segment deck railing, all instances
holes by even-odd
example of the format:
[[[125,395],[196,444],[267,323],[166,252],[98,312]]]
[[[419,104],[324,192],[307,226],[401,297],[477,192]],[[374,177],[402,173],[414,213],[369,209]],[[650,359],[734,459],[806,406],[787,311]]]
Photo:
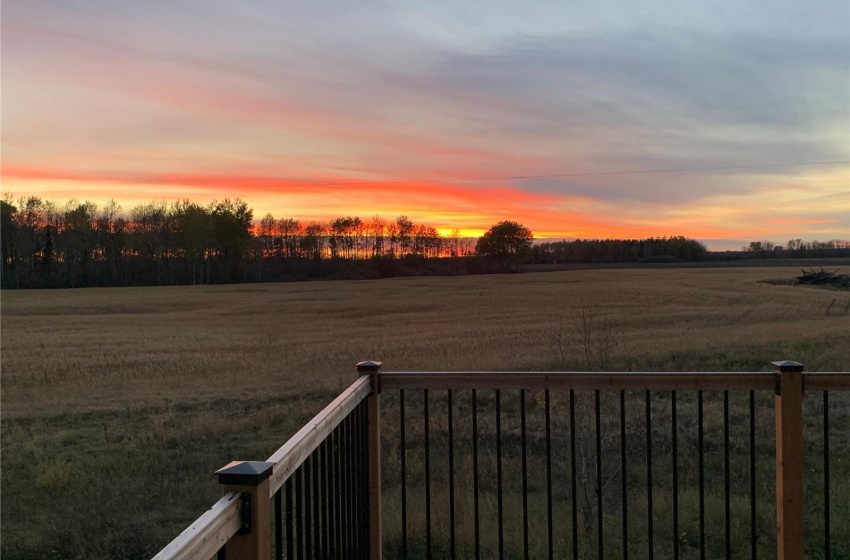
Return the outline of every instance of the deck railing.
[[[774,361],[772,373],[380,372],[380,362],[358,363],[359,379],[264,462],[233,462],[217,472],[225,495],[163,550],[154,559],[380,559],[384,553],[393,558],[680,558],[769,558],[842,557],[849,549],[831,537],[850,535],[849,527],[835,527],[831,462],[845,478],[850,470],[850,373],[804,373],[802,364]],[[834,411],[831,423],[829,393],[840,391]],[[846,500],[848,490],[843,477],[840,496]]]

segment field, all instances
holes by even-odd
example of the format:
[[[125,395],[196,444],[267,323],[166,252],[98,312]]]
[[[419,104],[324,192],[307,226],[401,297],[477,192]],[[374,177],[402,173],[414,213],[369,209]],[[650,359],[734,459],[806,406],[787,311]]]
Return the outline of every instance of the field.
[[[6,558],[137,558],[151,555],[204,510],[220,493],[211,472],[233,459],[264,459],[356,377],[354,364],[361,359],[381,359],[389,370],[481,369],[485,370],[608,369],[641,371],[762,371],[777,358],[805,362],[808,371],[846,371],[850,365],[850,293],[762,282],[796,276],[797,268],[593,270],[528,274],[285,284],[2,292],[2,557]]]

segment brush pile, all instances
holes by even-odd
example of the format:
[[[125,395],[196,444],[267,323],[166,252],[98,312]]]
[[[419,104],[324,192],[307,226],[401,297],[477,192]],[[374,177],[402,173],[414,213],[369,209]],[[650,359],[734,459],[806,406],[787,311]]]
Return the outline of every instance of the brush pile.
[[[796,277],[796,284],[822,285],[845,289],[850,289],[850,275],[842,274],[837,274],[838,270],[832,271],[827,271],[822,268],[817,272],[812,269],[808,270],[802,269],[803,275]]]

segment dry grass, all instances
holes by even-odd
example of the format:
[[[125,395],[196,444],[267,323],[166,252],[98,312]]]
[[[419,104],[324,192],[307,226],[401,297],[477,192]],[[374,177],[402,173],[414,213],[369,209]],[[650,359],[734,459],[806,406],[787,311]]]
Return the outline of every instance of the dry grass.
[[[410,278],[368,282],[326,282],[205,287],[141,288],[3,292],[2,301],[3,416],[130,407],[168,399],[178,402],[225,398],[248,398],[260,391],[267,396],[296,393],[306,388],[338,390],[354,377],[353,363],[364,358],[382,359],[390,369],[503,369],[585,367],[581,340],[567,333],[564,365],[553,341],[562,322],[571,328],[578,309],[591,309],[606,319],[619,336],[612,366],[623,368],[700,369],[707,362],[723,368],[766,367],[764,360],[784,358],[803,360],[810,369],[834,369],[850,363],[847,326],[850,294],[812,288],[764,284],[760,280],[793,276],[794,269],[716,269],[708,270],[611,270],[452,278]],[[765,346],[773,352],[754,363],[751,349]]]
[[[621,270],[559,272],[519,275],[224,286],[2,292],[3,558],[70,557],[141,557],[157,549],[211,503],[218,491],[208,473],[232,459],[263,459],[355,377],[354,363],[362,359],[382,359],[389,370],[599,368],[641,370],[764,370],[772,359],[794,359],[805,363],[808,370],[846,370],[850,363],[849,294],[817,288],[766,284],[762,280],[790,278],[798,269],[735,269]],[[578,321],[582,311],[594,317],[593,355],[588,360]],[[77,535],[88,531],[102,535],[98,542],[88,542]]]

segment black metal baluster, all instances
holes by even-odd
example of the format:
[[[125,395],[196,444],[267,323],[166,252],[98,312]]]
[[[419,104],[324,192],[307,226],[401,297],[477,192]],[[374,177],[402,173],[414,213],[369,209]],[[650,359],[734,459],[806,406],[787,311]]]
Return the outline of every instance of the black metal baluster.
[[[450,521],[450,558],[454,559],[456,555],[455,512],[455,497],[454,474],[454,451],[453,412],[453,393],[450,388],[447,392],[447,398],[448,414],[447,418],[448,424],[448,458],[449,466],[449,505],[450,509],[449,513]]]
[[[339,549],[339,558],[342,558],[346,548],[345,533],[346,530],[345,519],[345,441],[343,427],[345,425],[343,420],[337,428],[337,439],[339,443],[339,454],[336,461],[337,475],[337,491],[339,495],[337,506],[337,546]]]
[[[753,390],[749,390],[749,436],[750,482],[750,502],[751,560],[757,560],[757,527],[756,522],[757,518],[756,505],[756,442],[755,419],[755,394]]]
[[[472,428],[473,464],[473,495],[474,517],[474,541],[475,559],[480,560],[480,533],[479,510],[479,486],[478,439],[477,406],[477,391],[473,388],[471,392]]]
[[[303,467],[298,467],[294,473],[295,481],[295,510],[296,508],[295,519],[296,523],[295,530],[296,554],[297,560],[304,560],[304,521],[303,516],[304,508],[303,485]]]
[[[406,478],[407,474],[406,465],[406,452],[405,403],[404,389],[400,389],[399,394],[400,450],[400,468],[401,490],[401,513],[402,543],[402,560],[407,560],[407,541],[408,537],[407,530],[407,487]]]
[[[628,560],[628,545],[629,541],[628,534],[628,504],[627,471],[627,451],[626,428],[625,399],[625,390],[620,390],[620,422],[621,466],[621,482],[622,504],[622,556],[623,560]]]
[[[352,434],[352,413],[344,420],[345,430],[346,452],[344,456],[344,470],[346,502],[346,544],[347,552],[346,556],[348,557],[354,549],[355,533],[353,519],[353,483],[351,459],[353,449]]]
[[[348,447],[346,457],[347,476],[348,512],[347,510],[349,533],[348,539],[349,553],[356,551],[356,545],[357,535],[356,530],[355,501],[356,497],[354,483],[355,485],[354,466],[353,460],[354,452],[354,411],[351,412],[346,420]]]
[[[526,393],[525,389],[520,389],[520,411],[521,433],[521,457],[522,479],[522,505],[523,527],[523,551],[525,560],[529,560],[529,541],[528,504],[528,485],[527,462],[527,445],[526,422]]]
[[[651,395],[648,389],[645,394],[646,435],[647,453],[647,512],[648,516],[647,520],[648,534],[648,558],[654,558],[654,524],[653,491],[652,448],[652,434],[651,411]]]
[[[363,491],[368,483],[364,477],[369,471],[368,465],[363,465],[363,450],[366,449],[366,438],[364,437],[363,428],[366,424],[363,414],[366,410],[366,401],[363,401],[360,406],[357,423],[357,452],[355,457],[358,463],[357,472],[358,483],[357,484],[357,506],[358,518],[357,522],[358,532],[358,547],[362,558],[365,551],[368,557],[369,543],[369,536],[363,529],[368,526],[369,518],[366,508],[369,502],[369,499],[363,500]]]
[[[322,510],[321,515],[322,533],[321,550],[323,560],[326,560],[331,557],[329,542],[331,528],[329,518],[330,503],[331,497],[329,474],[330,461],[328,451],[329,443],[329,439],[325,438],[320,447],[322,468],[321,473],[322,495]]]
[[[594,395],[595,399],[595,439],[596,447],[595,451],[596,459],[596,481],[597,515],[597,553],[600,560],[604,559],[603,550],[604,536],[603,527],[602,486],[601,423],[601,398],[600,391],[596,390]]]
[[[725,390],[723,396],[724,446],[724,509],[725,531],[725,554],[727,560],[731,560],[731,514],[730,505],[731,497],[730,474],[730,446],[729,423],[729,391]]]
[[[329,469],[328,473],[329,481],[329,510],[328,514],[330,531],[329,532],[329,551],[328,558],[338,557],[338,546],[337,548],[339,528],[336,514],[338,498],[336,464],[338,454],[338,450],[336,442],[336,428],[329,434],[329,447],[328,451],[329,463]]]
[[[823,391],[823,439],[824,453],[823,457],[824,485],[824,556],[825,560],[830,560],[831,555],[830,526],[830,460],[829,455],[830,451],[829,436],[829,406],[828,391]]]
[[[302,464],[302,468],[304,472],[304,534],[305,538],[304,543],[306,560],[314,560],[312,542],[313,530],[313,518],[312,513],[314,496],[312,496],[312,470],[313,456],[309,455]]]
[[[577,503],[577,480],[576,457],[576,442],[575,419],[575,394],[573,389],[570,389],[570,444],[571,466],[571,495],[572,509],[571,513],[572,529],[572,544],[573,560],[578,560],[578,526]]]
[[[364,447],[363,440],[363,412],[366,405],[364,400],[355,410],[355,416],[354,420],[355,430],[354,440],[355,444],[353,457],[355,465],[354,474],[355,474],[356,504],[355,520],[357,529],[356,533],[357,539],[357,557],[364,560],[364,554],[367,550],[364,538],[364,528],[368,519],[363,497],[363,490],[364,486],[363,479],[364,471],[362,451]]]
[[[672,435],[672,459],[673,463],[672,467],[673,483],[672,493],[673,507],[673,556],[674,560],[679,560],[680,549],[679,542],[679,500],[678,459],[678,439],[677,416],[677,395],[674,389],[671,394],[671,413]]]
[[[348,416],[348,519],[350,520],[349,549],[349,553],[357,552],[357,464],[354,459],[354,455],[356,451],[355,437],[357,436],[357,430],[355,426],[357,415],[356,407]]]
[[[275,534],[275,554],[274,556],[276,560],[283,560],[283,509],[282,505],[283,499],[283,490],[281,489],[275,493],[274,498]]]
[[[339,424],[340,434],[340,454],[339,461],[340,483],[340,546],[342,553],[347,555],[348,550],[350,550],[349,536],[348,499],[347,460],[348,452],[347,429],[347,417]]]
[[[360,494],[361,490],[360,485],[359,437],[360,425],[360,410],[363,403],[362,402],[351,412],[351,456],[350,460],[351,470],[351,485],[352,507],[351,511],[352,519],[352,550],[354,559],[360,558],[360,552],[362,548],[361,533],[361,524],[362,516],[360,510]]]
[[[704,464],[704,437],[703,430],[704,426],[703,403],[703,390],[698,390],[698,452],[699,474],[699,538],[700,560],[705,560],[706,555],[705,542],[705,487]]]
[[[348,495],[348,518],[349,536],[348,540],[349,546],[349,551],[355,551],[357,546],[356,517],[355,513],[356,501],[355,487],[354,442],[354,411],[351,412],[346,420],[348,445],[346,460],[347,473]]]
[[[362,497],[363,513],[362,519],[363,533],[363,556],[364,560],[370,559],[371,543],[371,514],[369,468],[369,415],[368,405],[364,403],[362,410],[361,423],[361,432],[362,490]],[[376,434],[378,438],[381,434]]]
[[[348,541],[347,493],[346,464],[347,450],[346,431],[345,429],[346,421],[345,419],[338,425],[339,433],[339,454],[338,461],[339,483],[339,542],[340,558],[347,551],[349,546]]]
[[[313,553],[313,557],[317,559],[321,559],[321,526],[320,522],[321,514],[320,482],[319,478],[320,470],[319,453],[318,448],[312,452],[313,470]]]
[[[551,446],[551,415],[550,392],[547,388],[544,393],[545,415],[545,435],[546,457],[546,476],[547,498],[547,540],[548,560],[554,560],[553,513],[552,488],[552,469],[551,465],[552,461]]]
[[[429,391],[423,389],[424,413],[424,435],[425,439],[424,444],[425,478],[425,496],[426,518],[426,555],[428,560],[432,559],[432,538],[431,527],[432,523],[431,512],[431,491],[430,468],[429,414]]]
[[[343,521],[343,499],[344,495],[343,488],[342,465],[342,459],[344,451],[342,433],[342,424],[339,424],[334,432],[335,436],[335,444],[336,450],[334,463],[335,479],[335,545],[337,558],[342,558],[345,546],[344,536],[345,532]]]
[[[366,401],[363,401],[360,411],[358,443],[359,485],[359,489],[358,500],[360,505],[359,509],[360,527],[360,549],[362,552],[364,560],[368,559],[369,549],[369,542],[368,538],[369,522],[368,473],[368,455],[363,453],[367,450],[367,440],[368,434],[365,430],[368,423],[368,413]]]
[[[292,560],[294,557],[294,517],[295,513],[293,501],[294,501],[293,490],[293,479],[291,475],[285,482],[286,502],[285,512],[286,518],[286,560]]]
[[[341,507],[342,523],[342,536],[341,534],[342,547],[346,557],[351,550],[350,535],[350,521],[349,480],[348,476],[349,472],[348,460],[349,454],[348,421],[348,416],[340,424],[341,447],[340,462],[341,487],[342,503]]]
[[[497,501],[498,523],[498,537],[499,559],[504,560],[504,537],[503,516],[502,471],[502,460],[501,437],[500,390],[496,388],[495,393],[496,436],[497,474]]]

